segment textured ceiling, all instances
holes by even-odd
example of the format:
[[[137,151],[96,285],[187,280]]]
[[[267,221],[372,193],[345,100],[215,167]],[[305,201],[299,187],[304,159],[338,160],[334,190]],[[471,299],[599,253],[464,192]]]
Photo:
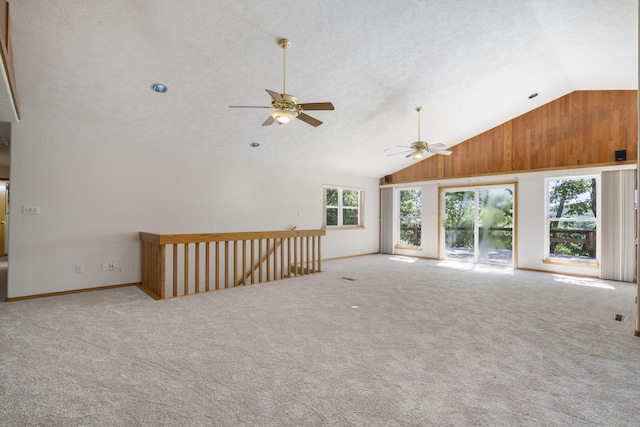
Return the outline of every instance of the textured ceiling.
[[[215,152],[220,156],[255,157],[379,178],[413,163],[402,155],[389,156],[417,139],[417,106],[423,106],[421,138],[430,142],[453,145],[575,90],[638,89],[638,5],[636,0],[490,0],[476,1],[408,0],[242,1],[14,0],[9,3],[18,97],[23,121],[37,121],[51,127],[62,126],[133,143],[178,144]],[[287,125],[260,126],[267,116],[267,109],[228,109],[229,105],[270,105],[266,89],[282,92],[282,52],[276,41],[284,36],[292,41],[287,53],[287,92],[298,97],[299,102],[332,101],[336,111],[308,112],[325,123],[315,129],[299,120]],[[170,90],[162,95],[150,91],[151,83],[165,83]],[[260,148],[250,148],[250,142],[260,142]],[[531,101],[528,96],[536,91],[540,95]]]

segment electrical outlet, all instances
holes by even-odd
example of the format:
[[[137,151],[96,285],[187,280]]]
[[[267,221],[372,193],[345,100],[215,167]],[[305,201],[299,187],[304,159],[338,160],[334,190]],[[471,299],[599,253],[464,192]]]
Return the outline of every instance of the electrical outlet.
[[[108,265],[110,271],[111,270],[115,270],[116,268],[116,262],[114,261],[112,262]]]
[[[102,266],[102,271],[106,271],[110,270],[110,264],[108,263],[103,263]]]
[[[81,265],[76,265],[76,273],[83,273],[84,271],[84,266],[80,264]]]

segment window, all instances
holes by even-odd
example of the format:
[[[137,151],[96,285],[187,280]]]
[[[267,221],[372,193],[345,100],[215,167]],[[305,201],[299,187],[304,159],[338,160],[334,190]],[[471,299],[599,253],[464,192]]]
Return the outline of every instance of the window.
[[[547,179],[547,219],[546,246],[548,250],[547,259],[554,261],[571,261],[593,262],[597,260],[597,231],[598,227],[597,202],[597,189],[598,183],[596,175],[576,178],[559,178]]]
[[[421,247],[422,215],[421,189],[415,188],[413,189],[403,189],[399,190],[399,197],[400,201],[399,206],[400,211],[399,218],[400,233],[399,246],[417,247]]]
[[[362,226],[361,209],[363,198],[363,190],[334,187],[326,187],[323,189],[324,197],[324,209],[325,213],[324,222],[324,227],[357,227]]]

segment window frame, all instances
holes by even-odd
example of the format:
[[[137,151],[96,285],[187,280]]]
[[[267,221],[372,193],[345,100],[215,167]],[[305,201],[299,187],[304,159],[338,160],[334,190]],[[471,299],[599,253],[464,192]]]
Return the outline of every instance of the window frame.
[[[397,206],[395,226],[397,227],[397,239],[395,247],[399,249],[418,250],[422,250],[422,229],[423,225],[422,192],[422,186],[416,186],[414,187],[400,187],[396,189],[396,199],[397,201],[396,206]],[[419,216],[420,224],[420,244],[418,245],[403,244],[401,240],[402,236],[402,220],[403,216],[401,214],[401,202],[402,198],[401,193],[403,191],[411,191],[416,190],[420,191],[420,218]],[[410,217],[413,218],[418,218],[416,217]]]
[[[322,222],[323,228],[332,229],[341,229],[364,228],[363,214],[364,200],[364,189],[360,188],[335,185],[322,185],[322,192],[323,218]],[[358,193],[357,202],[357,206],[348,206],[343,204],[343,191],[355,191]],[[344,222],[344,209],[356,210],[357,212],[356,219],[357,217],[356,225],[351,224],[345,225]],[[327,205],[327,190],[334,189],[338,191],[338,206]],[[327,225],[327,209],[337,209],[337,225]]]
[[[601,191],[600,187],[601,179],[600,174],[585,174],[587,175],[563,176],[557,176],[545,178],[545,198],[544,205],[545,209],[544,213],[545,217],[545,237],[544,241],[545,249],[543,262],[547,264],[567,264],[579,266],[598,266],[600,261],[601,243],[601,238],[600,234],[601,226],[600,213],[598,207],[600,207]],[[551,208],[550,199],[551,195],[550,188],[550,183],[554,181],[561,181],[580,180],[583,179],[595,179],[596,203],[596,215],[592,218],[573,218],[569,217],[553,218],[550,217]],[[551,253],[551,222],[562,222],[564,221],[583,222],[595,222],[595,257],[588,257],[572,256],[562,257]]]

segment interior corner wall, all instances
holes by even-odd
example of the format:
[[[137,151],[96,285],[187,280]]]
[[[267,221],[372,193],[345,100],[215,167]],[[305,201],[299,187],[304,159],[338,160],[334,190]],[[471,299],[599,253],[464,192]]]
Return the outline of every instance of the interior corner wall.
[[[68,129],[48,129],[31,122],[27,118],[12,127],[8,298],[139,282],[141,278],[139,231],[161,234],[284,230],[296,225],[298,229],[319,229],[322,225],[322,184],[329,184],[360,188],[365,190],[364,220],[365,230],[328,231],[322,242],[323,259],[379,252],[379,194],[377,178],[366,178],[307,168],[265,162],[256,158],[242,159],[220,158],[213,142],[210,148],[149,142],[133,142],[110,139],[108,135],[79,135]],[[118,270],[102,271],[101,264],[116,261]],[[39,215],[23,214],[22,207],[39,207]],[[84,272],[76,273],[77,265],[82,265]]]

